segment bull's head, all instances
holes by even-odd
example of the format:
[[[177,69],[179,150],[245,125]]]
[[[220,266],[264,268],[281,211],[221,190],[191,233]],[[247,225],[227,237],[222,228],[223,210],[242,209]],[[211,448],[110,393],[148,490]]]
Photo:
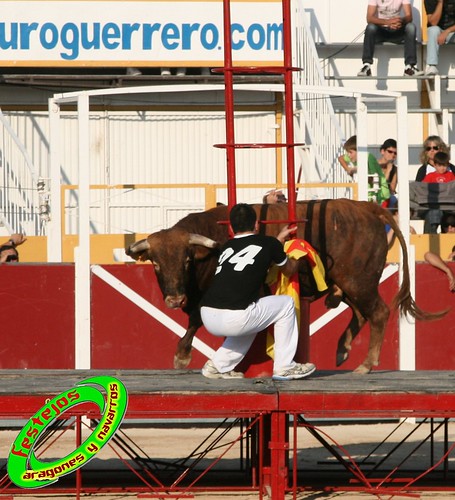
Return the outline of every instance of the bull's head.
[[[192,263],[206,258],[214,249],[218,248],[218,243],[210,238],[197,234],[191,233],[178,228],[172,228],[154,233],[128,247],[125,253],[136,260],[145,261],[150,260],[153,265],[166,306],[170,308],[184,308],[188,302],[187,294],[190,277],[190,270]]]

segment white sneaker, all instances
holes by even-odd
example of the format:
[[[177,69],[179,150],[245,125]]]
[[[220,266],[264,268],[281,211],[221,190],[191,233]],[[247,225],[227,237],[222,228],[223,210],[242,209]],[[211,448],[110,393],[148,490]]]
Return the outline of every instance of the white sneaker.
[[[177,76],[185,76],[186,74],[186,68],[177,68],[176,75]]]
[[[310,375],[314,372],[316,368],[314,364],[310,363],[301,364],[297,363],[289,369],[285,369],[278,372],[274,372],[272,378],[274,380],[286,380],[301,379],[306,377]]]
[[[142,74],[142,72],[137,68],[132,67],[128,67],[126,70],[126,75],[129,76],[138,76]]]
[[[170,68],[164,67],[163,66],[160,70],[161,76],[167,76],[171,75],[171,73]]]
[[[426,67],[425,74],[427,76],[431,76],[438,75],[439,73],[437,66],[433,65],[429,65]]]
[[[215,379],[237,379],[244,378],[244,374],[240,372],[231,371],[222,373],[218,371],[211,360],[207,361],[202,369],[202,375],[208,378]]]

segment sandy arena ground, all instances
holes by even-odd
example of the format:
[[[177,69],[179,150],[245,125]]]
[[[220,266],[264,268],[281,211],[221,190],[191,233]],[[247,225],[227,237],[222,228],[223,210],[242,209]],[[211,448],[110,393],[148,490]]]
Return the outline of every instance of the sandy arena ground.
[[[399,422],[346,425],[322,425],[318,427],[332,444],[336,444],[338,451],[351,456],[359,462],[367,456],[366,462],[376,462],[382,458],[386,452],[394,449],[396,444],[408,436],[405,443],[393,454],[385,470],[389,470],[399,463],[428,436],[430,429],[429,423],[418,427],[413,423],[406,422],[398,427]],[[191,427],[171,429],[161,426],[145,429],[123,428],[124,438],[135,448],[136,452],[154,459],[174,460],[195,455],[195,451],[214,429],[208,428]],[[299,428],[298,433],[298,457],[299,469],[329,470],[343,470],[328,451],[305,429]],[[335,499],[346,500],[369,498],[391,499],[391,494],[378,496],[370,494],[351,492],[306,491],[298,494],[297,500]],[[102,468],[116,474],[119,467],[118,457],[112,449],[105,447],[98,454],[95,459],[82,469],[83,475],[85,468]],[[74,432],[69,430],[52,445],[42,458],[62,457],[74,449]],[[424,470],[430,466],[431,446],[428,440],[416,450],[405,466],[412,470]],[[258,494],[244,493],[198,493],[191,497],[197,500],[251,500],[259,498]],[[19,431],[0,431],[1,464],[4,465],[11,444]],[[23,500],[34,499],[49,499],[60,500],[78,497],[74,495],[51,495],[49,490],[44,494],[44,489],[38,494],[33,494],[35,490],[12,497]],[[81,498],[113,500],[142,498],[136,494],[122,493],[120,494],[102,494],[82,495]],[[227,446],[238,434],[238,428],[231,430],[236,436],[228,434],[221,439],[214,450],[209,452],[203,459],[208,461],[220,455],[218,445]],[[422,500],[442,498],[455,498],[455,492],[426,491],[417,493]],[[436,432],[433,446],[435,463],[442,455],[443,428]],[[228,468],[238,459],[239,449],[234,447],[223,459],[228,463]],[[453,483],[455,476],[455,451],[449,458],[449,473]],[[448,442],[450,447],[455,439],[455,422],[448,425]],[[13,498],[4,491],[0,490],[0,498]],[[395,495],[395,499],[410,498],[404,495]],[[387,438],[386,442],[377,449],[377,445]],[[291,500],[292,495],[287,495],[285,500]],[[127,467],[120,463],[120,467]]]

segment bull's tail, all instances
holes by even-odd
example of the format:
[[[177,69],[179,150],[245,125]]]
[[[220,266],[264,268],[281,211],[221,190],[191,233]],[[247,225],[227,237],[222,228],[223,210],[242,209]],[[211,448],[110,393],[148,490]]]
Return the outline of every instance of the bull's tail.
[[[381,208],[381,213],[380,217],[383,222],[389,224],[393,230],[395,235],[398,239],[402,250],[403,260],[403,279],[399,290],[393,300],[392,305],[394,309],[398,308],[401,314],[409,315],[417,320],[421,320],[426,321],[439,319],[447,315],[448,309],[438,312],[434,312],[432,313],[424,311],[416,304],[410,292],[410,279],[408,257],[406,243],[402,233],[397,223],[391,213],[387,210]]]

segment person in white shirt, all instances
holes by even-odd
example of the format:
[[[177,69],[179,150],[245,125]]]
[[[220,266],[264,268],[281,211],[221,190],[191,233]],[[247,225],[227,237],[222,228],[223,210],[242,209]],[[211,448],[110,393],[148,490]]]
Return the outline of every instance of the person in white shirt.
[[[363,63],[363,67],[357,75],[363,77],[372,75],[371,68],[376,44],[388,41],[395,43],[400,43],[404,41],[404,55],[405,63],[404,76],[410,77],[423,75],[425,73],[417,68],[416,31],[416,27],[412,21],[412,8],[410,0],[368,0],[367,17],[367,26],[365,30],[362,59]]]

